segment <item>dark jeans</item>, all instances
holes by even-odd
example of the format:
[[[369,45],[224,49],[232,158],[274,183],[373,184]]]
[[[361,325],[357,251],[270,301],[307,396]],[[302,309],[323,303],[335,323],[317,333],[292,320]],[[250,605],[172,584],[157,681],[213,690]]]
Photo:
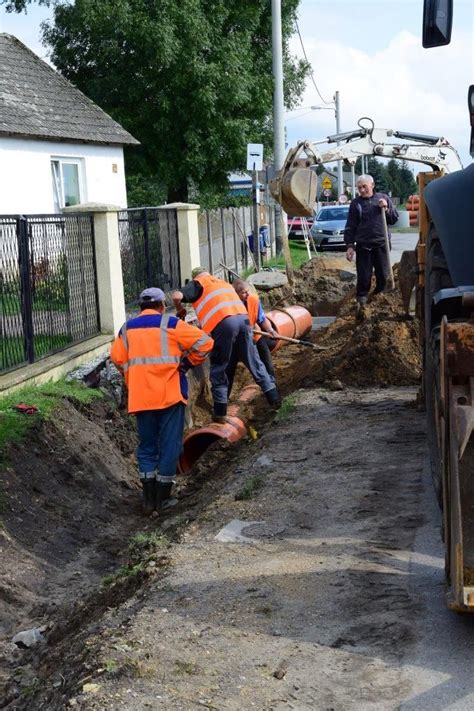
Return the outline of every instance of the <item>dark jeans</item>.
[[[267,338],[263,336],[256,342],[257,350],[260,358],[266,369],[268,373],[271,377],[275,378],[275,373],[272,360],[271,352],[275,347],[276,341]]]
[[[357,277],[356,298],[359,303],[366,303],[371,286],[372,277],[372,273],[375,272],[376,282],[374,293],[380,293],[385,289],[387,278],[389,271],[389,265],[385,245],[372,247],[370,249],[362,247],[361,245],[356,245],[356,265]]]
[[[167,408],[158,410],[141,411],[136,413],[137,426],[139,438],[139,443],[137,449],[137,457],[141,479],[155,478],[159,481],[169,482],[173,481],[176,473],[178,459],[182,450],[185,408],[184,403],[178,403]]]
[[[236,365],[240,361],[247,367],[255,381],[265,393],[275,388],[275,383],[273,378],[269,376],[259,356],[250,327],[248,318],[244,315],[228,316],[216,326],[211,333],[214,343],[210,358],[210,378],[215,414],[226,414],[226,405],[228,400],[229,384],[229,376],[234,377]]]

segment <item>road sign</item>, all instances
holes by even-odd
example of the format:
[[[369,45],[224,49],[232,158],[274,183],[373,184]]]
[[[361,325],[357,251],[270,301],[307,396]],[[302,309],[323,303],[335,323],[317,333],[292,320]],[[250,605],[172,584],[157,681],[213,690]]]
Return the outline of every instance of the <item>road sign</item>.
[[[325,197],[329,197],[330,196],[332,191],[329,189],[324,189],[323,193]]]
[[[322,181],[322,185],[323,189],[331,189],[332,187],[332,183],[330,179],[326,176],[325,176]]]
[[[338,200],[340,204],[345,204],[348,200],[347,196],[344,194],[343,194],[339,196],[339,200]]]
[[[263,144],[256,144],[248,143],[247,146],[247,170],[254,170],[259,171],[263,170]]]

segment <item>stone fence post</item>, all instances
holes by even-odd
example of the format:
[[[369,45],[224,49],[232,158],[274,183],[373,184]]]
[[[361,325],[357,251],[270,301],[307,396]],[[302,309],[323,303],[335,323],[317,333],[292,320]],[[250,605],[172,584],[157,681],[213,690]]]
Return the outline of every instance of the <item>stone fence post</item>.
[[[105,334],[116,334],[126,320],[123,281],[118,226],[118,212],[121,208],[109,205],[93,203],[84,203],[84,204],[63,208],[63,213],[94,213],[94,219],[95,255],[96,261],[98,296],[101,332]]]
[[[196,204],[180,203],[172,203],[160,207],[164,209],[176,209],[177,213],[177,218],[179,249],[181,284],[184,284],[186,279],[190,279],[192,269],[200,265],[199,235],[198,214],[200,206]]]

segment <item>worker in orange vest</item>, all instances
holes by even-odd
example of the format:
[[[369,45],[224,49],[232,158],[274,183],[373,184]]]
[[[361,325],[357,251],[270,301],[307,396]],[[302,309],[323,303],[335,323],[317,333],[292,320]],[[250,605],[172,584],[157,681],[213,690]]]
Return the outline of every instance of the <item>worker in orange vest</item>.
[[[253,330],[258,329],[278,338],[278,334],[273,328],[269,320],[266,316],[257,294],[251,292],[248,282],[241,279],[236,279],[231,283],[234,289],[245,306],[249,316],[250,325]],[[272,360],[271,352],[276,346],[277,341],[254,333],[253,338],[257,348],[260,358],[264,365],[269,375],[275,379],[275,373]],[[229,364],[227,371],[227,375],[229,382],[229,395],[231,390],[237,364],[237,360],[233,359]]]
[[[244,363],[265,395],[268,402],[272,408],[278,408],[281,402],[279,393],[273,377],[268,374],[257,352],[250,326],[247,310],[237,295],[231,284],[212,275],[201,266],[192,270],[192,280],[171,295],[178,313],[182,310],[182,303],[192,303],[203,330],[213,338],[214,345],[210,358],[210,377],[214,411],[213,420],[222,423],[226,420],[229,384],[226,371],[230,361],[234,358]]]
[[[124,377],[128,392],[128,412],[136,415],[139,443],[137,449],[137,457],[143,492],[143,512],[149,514],[170,503],[172,484],[174,483],[178,459],[182,449],[185,410],[188,394],[187,371],[194,366],[202,363],[212,350],[213,339],[201,330],[165,312],[165,294],[161,289],[153,287],[143,290],[139,297],[140,315],[125,322],[112,345],[111,358]]]

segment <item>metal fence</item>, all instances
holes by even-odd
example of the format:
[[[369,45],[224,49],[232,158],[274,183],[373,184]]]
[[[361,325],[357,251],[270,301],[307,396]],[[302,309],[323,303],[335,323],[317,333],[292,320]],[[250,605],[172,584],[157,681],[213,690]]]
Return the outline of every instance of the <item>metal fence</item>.
[[[180,271],[177,217],[176,208],[133,208],[118,212],[119,235],[126,306],[136,303],[139,293],[144,289],[151,286],[157,286],[166,291],[180,286]]]
[[[240,208],[224,208],[201,212],[199,216],[199,241],[201,266],[207,268],[209,272],[218,276],[227,276],[223,268],[222,263],[237,272],[245,270],[252,266],[252,258],[248,244],[248,237],[252,232],[252,207],[242,207]],[[273,206],[260,206],[261,213],[260,222],[269,224],[271,246],[267,251],[267,257],[275,256],[275,210]]]
[[[93,216],[89,214],[58,215],[0,216],[0,373],[29,363],[100,333],[94,241]]]

